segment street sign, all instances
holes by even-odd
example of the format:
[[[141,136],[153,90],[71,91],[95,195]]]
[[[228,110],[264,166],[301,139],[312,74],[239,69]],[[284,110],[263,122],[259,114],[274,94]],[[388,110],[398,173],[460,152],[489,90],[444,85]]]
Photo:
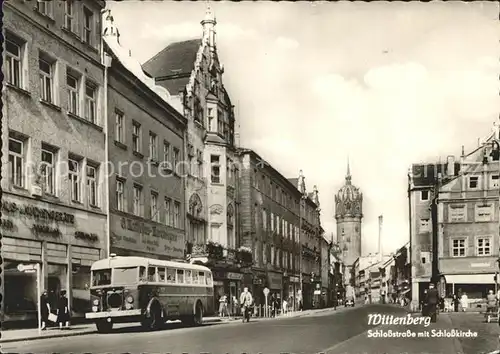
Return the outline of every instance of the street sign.
[[[267,287],[263,289],[263,292],[266,297],[267,297],[270,291]]]
[[[17,268],[20,272],[35,272],[36,270],[36,264],[31,264],[25,265],[23,264],[19,264]]]

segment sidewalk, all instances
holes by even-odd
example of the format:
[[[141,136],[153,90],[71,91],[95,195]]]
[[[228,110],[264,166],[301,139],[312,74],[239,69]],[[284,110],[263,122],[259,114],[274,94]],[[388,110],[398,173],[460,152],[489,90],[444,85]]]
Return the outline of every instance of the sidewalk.
[[[97,333],[96,327],[93,323],[78,325],[71,326],[71,329],[49,328],[41,332],[41,335],[36,328],[24,329],[3,330],[1,333],[0,342],[1,343],[45,339],[62,337],[66,337],[83,335]],[[333,311],[332,307],[326,309],[308,310],[300,312],[296,312],[278,316],[274,318],[258,318],[252,317],[250,321],[260,321],[281,319],[306,316],[317,313],[321,313],[329,310]],[[215,317],[204,317],[204,324],[221,323],[232,323],[243,320],[239,317],[223,318]],[[122,324],[115,324],[114,328],[118,329],[131,326],[131,323],[126,323]]]

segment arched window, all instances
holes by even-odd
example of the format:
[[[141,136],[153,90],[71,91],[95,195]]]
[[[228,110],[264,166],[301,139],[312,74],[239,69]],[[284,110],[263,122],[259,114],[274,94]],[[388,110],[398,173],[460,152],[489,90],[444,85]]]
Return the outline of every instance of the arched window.
[[[202,208],[202,204],[201,199],[198,194],[194,193],[190,198],[189,203],[189,207],[188,211],[191,216],[198,218],[201,216]]]
[[[227,224],[230,225],[234,225],[234,209],[232,204],[229,204],[227,207]]]

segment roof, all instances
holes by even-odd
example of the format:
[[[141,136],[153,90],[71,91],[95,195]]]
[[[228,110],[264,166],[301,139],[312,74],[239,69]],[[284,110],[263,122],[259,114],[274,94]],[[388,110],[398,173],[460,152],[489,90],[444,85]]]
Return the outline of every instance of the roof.
[[[184,41],[172,43],[156,54],[142,65],[143,70],[150,76],[161,82],[160,84],[166,88],[174,95],[183,90],[189,82],[189,77],[193,69],[198,51],[202,43],[202,39],[192,39]]]
[[[435,163],[433,164],[413,164],[411,168],[412,173],[413,177],[413,183],[415,187],[419,187],[430,186],[434,185],[438,177],[439,172],[444,176],[446,176],[448,172],[448,167],[446,163]],[[460,163],[455,161],[454,166],[454,176],[458,175],[460,171]]]
[[[172,261],[168,261],[152,259],[141,257],[117,256],[99,260],[94,263],[91,268],[92,270],[99,269],[109,269],[112,261],[114,267],[124,267],[143,266],[152,265],[170,267],[175,268],[177,267],[185,269],[205,271],[210,271],[210,269],[204,266]]]

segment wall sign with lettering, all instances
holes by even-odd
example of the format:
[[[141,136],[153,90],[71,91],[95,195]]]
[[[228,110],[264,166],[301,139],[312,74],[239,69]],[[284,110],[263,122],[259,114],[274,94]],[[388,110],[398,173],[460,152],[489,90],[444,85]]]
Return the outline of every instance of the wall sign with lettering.
[[[3,212],[11,214],[17,214],[21,215],[38,220],[52,221],[70,224],[74,224],[75,220],[75,216],[64,212],[60,212],[30,205],[20,204],[14,202],[2,201],[0,203],[0,207]]]
[[[61,233],[59,229],[57,228],[52,227],[48,225],[40,224],[34,224],[31,229],[32,233],[33,233],[38,236],[48,235],[51,236],[56,237],[60,237]]]
[[[78,231],[76,231],[75,234],[75,238],[81,239],[87,241],[95,242],[99,240],[99,238],[97,234],[93,233],[89,233]]]

